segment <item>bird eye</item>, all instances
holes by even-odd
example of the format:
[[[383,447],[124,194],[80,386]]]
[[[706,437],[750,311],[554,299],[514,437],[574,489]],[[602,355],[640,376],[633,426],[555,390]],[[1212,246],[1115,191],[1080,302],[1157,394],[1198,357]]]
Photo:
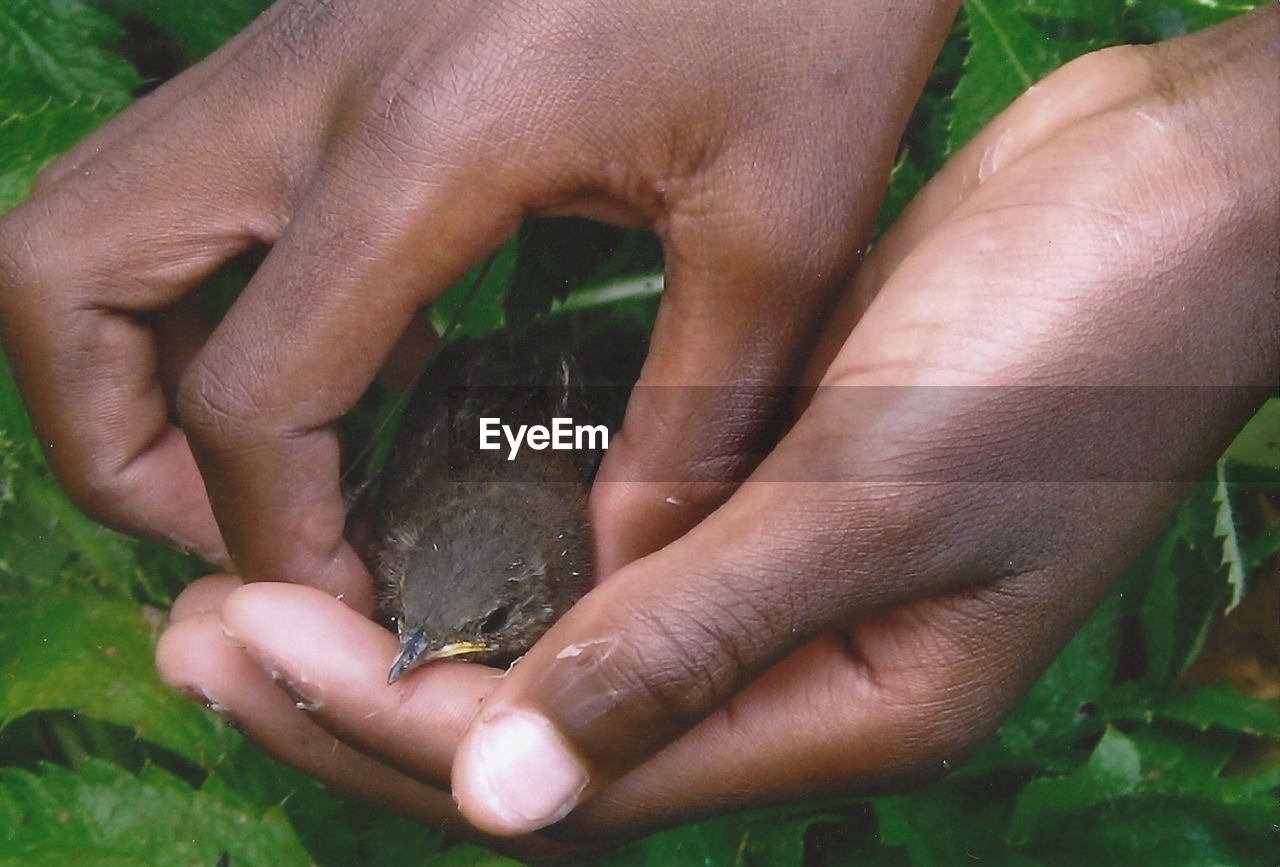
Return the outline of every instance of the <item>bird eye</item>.
[[[509,609],[505,606],[499,606],[487,615],[480,625],[481,632],[487,634],[492,634],[501,630],[507,622],[509,614]]]

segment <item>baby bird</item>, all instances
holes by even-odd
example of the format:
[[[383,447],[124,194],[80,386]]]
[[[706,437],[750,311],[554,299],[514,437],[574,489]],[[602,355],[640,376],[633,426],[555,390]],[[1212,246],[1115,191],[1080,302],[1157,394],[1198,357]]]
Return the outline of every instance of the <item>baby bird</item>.
[[[586,408],[575,365],[563,356],[549,357],[500,335],[482,340],[462,339],[450,344],[431,365],[410,397],[382,476],[382,489],[373,513],[373,565],[382,619],[399,634],[400,650],[389,672],[389,684],[426,662],[455,657],[504,666],[525,653],[539,637],[587,591],[592,572],[592,540],[587,518],[587,491],[599,453],[524,449],[510,462],[507,448],[480,450],[480,418],[499,418],[504,425],[551,425],[553,417],[581,418]]]

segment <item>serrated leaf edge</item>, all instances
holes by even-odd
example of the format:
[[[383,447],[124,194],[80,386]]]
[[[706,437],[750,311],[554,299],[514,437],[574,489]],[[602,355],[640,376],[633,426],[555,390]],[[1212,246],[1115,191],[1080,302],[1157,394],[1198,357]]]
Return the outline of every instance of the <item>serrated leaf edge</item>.
[[[1230,500],[1230,487],[1226,478],[1226,460],[1221,458],[1216,465],[1213,500],[1217,505],[1214,527],[1214,538],[1222,540],[1222,557],[1219,565],[1227,567],[1227,580],[1231,590],[1231,598],[1224,610],[1229,613],[1236,608],[1245,595],[1246,574],[1240,540],[1236,527],[1235,517]]]

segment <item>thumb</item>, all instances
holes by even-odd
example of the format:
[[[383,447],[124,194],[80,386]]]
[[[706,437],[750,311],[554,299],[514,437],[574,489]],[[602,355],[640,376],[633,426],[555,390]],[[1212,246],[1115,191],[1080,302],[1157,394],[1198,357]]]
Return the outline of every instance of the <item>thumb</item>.
[[[834,448],[840,432],[823,424],[795,428],[748,482],[717,511],[674,544],[626,566],[587,595],[503,678],[461,743],[452,768],[453,791],[467,820],[491,834],[524,834],[560,820],[590,794],[659,751],[808,639],[846,624],[852,613],[940,589],[938,577],[966,573],[939,559],[945,545],[903,556],[910,539],[940,532],[934,521],[951,520],[944,510],[919,507],[920,487],[829,483],[811,457],[824,454],[849,465],[848,450]]]
[[[705,522],[672,546],[626,567],[589,594],[511,670],[497,692],[485,704],[455,757],[452,773],[453,793],[468,821],[493,834],[520,835],[564,819],[592,790],[619,776],[701,719],[777,654],[775,613],[746,605],[757,570],[750,569],[753,553],[720,546],[718,558],[712,545],[702,540],[714,530]],[[740,562],[726,564],[726,553]],[[690,574],[701,563],[701,575]]]

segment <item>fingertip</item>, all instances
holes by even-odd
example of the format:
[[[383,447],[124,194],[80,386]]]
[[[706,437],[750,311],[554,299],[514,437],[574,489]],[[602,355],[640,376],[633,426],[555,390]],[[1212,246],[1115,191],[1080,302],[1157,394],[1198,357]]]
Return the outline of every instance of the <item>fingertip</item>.
[[[323,592],[309,586],[262,582],[243,586],[228,596],[221,612],[224,634],[245,651],[273,679],[302,689],[318,677],[329,683],[382,683],[396,647],[395,636]]]
[[[159,636],[154,653],[156,667],[161,681],[172,688],[181,690],[186,685],[185,668],[182,663],[185,657],[185,651],[188,644],[189,623],[174,622]]]
[[[562,820],[578,805],[589,783],[589,773],[561,735],[545,717],[529,711],[513,710],[479,721],[460,746],[453,765],[452,784],[455,799],[464,817],[481,831],[499,836],[515,836],[531,833]]]
[[[306,617],[318,606],[323,607],[337,600],[331,594],[310,586],[277,582],[254,582],[244,584],[226,596],[220,611],[225,634],[237,641],[270,637],[274,632],[291,630],[299,615]]]
[[[172,624],[198,614],[218,612],[229,595],[243,585],[243,581],[236,575],[225,573],[215,573],[198,579],[188,586],[175,600],[170,610],[169,618]]]
[[[223,677],[228,666],[237,669],[239,652],[224,637],[218,615],[214,611],[191,615],[173,624],[160,636],[155,649],[155,663],[160,679],[171,688],[207,706],[214,707],[213,688]]]

